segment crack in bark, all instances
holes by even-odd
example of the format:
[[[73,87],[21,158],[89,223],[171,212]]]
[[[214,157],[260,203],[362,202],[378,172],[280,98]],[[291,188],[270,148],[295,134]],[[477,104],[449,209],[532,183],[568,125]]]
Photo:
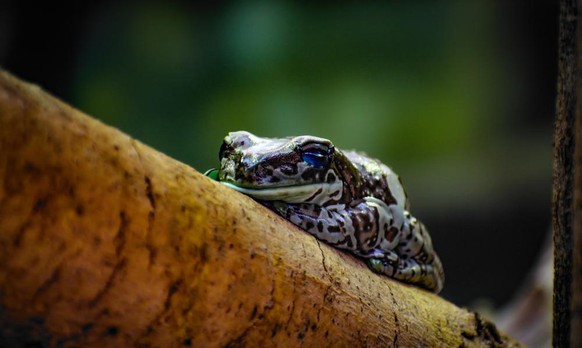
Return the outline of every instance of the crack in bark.
[[[32,213],[26,220],[26,222],[21,226],[13,240],[13,246],[18,247],[20,247],[25,234],[31,224],[31,219]]]
[[[474,314],[475,319],[477,335],[482,338],[486,342],[496,345],[498,344],[502,344],[503,342],[497,329],[492,323],[486,320],[482,319],[480,315],[476,311]]]
[[[150,177],[146,175],[144,178],[146,186],[146,194],[150,203],[151,208],[155,213],[156,207],[156,203],[153,191],[152,183]],[[140,163],[141,161],[141,156],[140,158]]]
[[[32,220],[34,215],[38,213],[44,208],[45,208],[49,199],[49,195],[41,198],[36,199],[34,204],[27,217],[24,224],[21,226],[13,240],[13,245],[16,247],[20,247],[25,234],[29,228],[32,224]]]
[[[38,287],[34,294],[32,298],[32,303],[36,302],[37,298],[43,293],[51,286],[59,281],[60,279],[62,268],[63,263],[61,262],[52,273],[50,277]]]
[[[295,309],[295,302],[296,288],[295,284],[296,280],[296,277],[294,277],[294,272],[291,272],[290,278],[291,276],[293,279],[293,290],[291,298],[292,299],[291,304],[291,306],[288,318],[284,326],[286,328],[288,328],[289,325],[293,317],[293,316]]]
[[[400,331],[400,326],[397,313],[398,305],[397,301],[396,301],[393,293],[391,288],[388,288],[392,302],[393,302],[395,308],[393,309],[394,323],[395,331],[393,341],[393,346],[396,347],[398,346],[398,338]]]
[[[124,268],[127,262],[126,258],[123,258],[117,263],[106,282],[104,286],[89,303],[89,306],[92,307],[96,306],[111,288],[114,280],[119,272]]]
[[[137,156],[139,162],[142,168],[142,171],[144,175],[145,192],[150,206],[150,211],[148,214],[148,219],[146,241],[146,247],[149,253],[149,265],[150,267],[156,262],[157,251],[151,241],[151,237],[153,230],[153,226],[155,221],[156,213],[156,204],[155,193],[152,181],[150,177],[147,173],[141,153],[139,149],[136,145],[136,139],[130,139],[130,143]]]
[[[238,336],[226,343],[225,347],[229,347],[227,348],[233,347],[240,346],[248,334],[252,327],[252,325],[248,327]]]
[[[134,344],[136,344],[139,342],[149,334],[151,333],[151,328],[153,328],[164,316],[170,310],[171,302],[172,297],[177,293],[181,285],[183,284],[184,280],[183,278],[179,278],[172,283],[168,288],[167,294],[164,303],[163,307],[159,313],[145,326],[145,332],[140,335],[135,339]]]
[[[326,258],[324,253],[321,247],[321,246],[320,242],[316,239],[315,240],[320,251],[322,256],[322,264],[326,274],[329,276],[329,272],[326,265]]]
[[[474,333],[465,331],[460,334],[463,338],[473,342],[476,340],[483,343],[487,343],[491,347],[503,347],[506,343],[499,333],[496,327],[490,322],[481,318],[478,312],[472,312],[474,319]]]
[[[113,240],[115,245],[115,252],[117,257],[119,258],[126,243],[126,232],[129,221],[127,218],[124,210],[121,210],[119,214],[120,224],[116,234]]]
[[[157,206],[154,187],[151,177],[147,173],[142,156],[135,139],[131,139],[130,143],[137,156],[144,175],[145,193],[149,203],[150,209],[147,217],[148,221],[147,225],[146,242],[145,246],[149,254],[148,264],[150,267],[156,263],[157,250],[152,242],[152,237],[153,229],[156,217],[156,212]],[[160,321],[170,309],[172,297],[176,294],[180,286],[183,282],[183,278],[178,278],[169,286],[163,307],[159,313],[146,325],[145,332],[138,337],[135,342],[139,342],[142,338],[147,336],[151,332],[150,328]]]
[[[120,220],[120,224],[116,234],[114,238],[115,250],[116,255],[118,260],[108,278],[105,284],[102,289],[98,291],[94,298],[89,302],[89,307],[94,307],[105,295],[112,285],[115,278],[121,269],[125,266],[127,262],[126,258],[122,257],[121,256],[126,243],[126,232],[129,221],[125,214],[125,211],[121,210],[119,214]]]
[[[328,297],[330,293],[332,288],[332,284],[329,284],[323,294],[323,298],[322,296],[323,301],[323,305],[318,308],[317,315],[316,315],[318,323],[320,320],[320,314],[324,307],[325,309],[326,305],[326,302],[331,302],[331,300],[328,300]]]

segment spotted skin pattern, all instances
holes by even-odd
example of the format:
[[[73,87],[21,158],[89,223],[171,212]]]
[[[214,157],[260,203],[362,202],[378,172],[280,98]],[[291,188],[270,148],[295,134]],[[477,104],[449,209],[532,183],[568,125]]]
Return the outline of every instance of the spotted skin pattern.
[[[444,274],[441,262],[433,248],[430,236],[422,223],[410,215],[407,197],[399,178],[390,168],[378,161],[356,152],[339,150],[327,139],[311,136],[303,136],[284,138],[262,138],[245,131],[230,132],[225,138],[219,154],[221,165],[217,175],[217,180],[234,189],[252,197],[317,238],[338,248],[345,249],[364,259],[372,270],[401,281],[419,286],[438,293],[444,285]]]

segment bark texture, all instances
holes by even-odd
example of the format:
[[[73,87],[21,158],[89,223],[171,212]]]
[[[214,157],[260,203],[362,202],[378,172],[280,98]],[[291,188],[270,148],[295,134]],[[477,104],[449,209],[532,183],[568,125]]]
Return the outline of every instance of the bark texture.
[[[552,210],[554,253],[554,293],[553,346],[558,347],[570,347],[570,309],[571,301],[573,242],[572,231],[572,212],[574,180],[574,129],[576,105],[576,31],[577,19],[576,0],[561,0],[560,5],[557,104],[554,138],[553,181],[553,198]]]
[[[38,87],[21,82],[4,71],[0,76],[0,346],[38,344],[52,346],[117,347],[242,346],[519,346],[477,314],[455,306],[436,295],[371,273],[361,261],[319,242],[250,199],[208,179],[196,171],[83,114],[43,92]]]
[[[582,347],[582,141],[582,80],[579,67],[582,66],[582,31],[579,24],[579,8],[582,1],[570,0],[561,0],[560,5],[559,60],[557,99],[557,110],[555,127],[554,154],[553,215],[555,254],[553,345],[557,347]]]
[[[576,107],[575,112],[575,119],[574,174],[573,235],[573,246],[571,275],[572,283],[572,291],[571,314],[570,326],[571,333],[570,337],[571,341],[571,346],[576,347],[582,346],[582,81],[580,69],[582,65],[582,28],[580,28],[579,11],[580,5],[582,1],[577,1],[572,4],[573,10],[571,10],[570,17],[576,26],[575,35],[573,42],[575,55],[573,59],[576,65],[571,78],[574,79]],[[568,17],[564,20],[568,23]]]

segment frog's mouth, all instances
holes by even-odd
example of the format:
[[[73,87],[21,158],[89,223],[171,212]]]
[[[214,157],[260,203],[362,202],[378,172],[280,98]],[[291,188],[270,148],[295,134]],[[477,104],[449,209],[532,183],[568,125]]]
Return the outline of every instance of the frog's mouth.
[[[308,203],[320,205],[331,200],[340,200],[343,189],[343,183],[340,181],[329,183],[324,183],[297,185],[290,186],[268,187],[246,187],[240,186],[233,182],[221,181],[222,184],[244,194],[248,195],[258,200],[273,201],[277,200],[289,203]]]

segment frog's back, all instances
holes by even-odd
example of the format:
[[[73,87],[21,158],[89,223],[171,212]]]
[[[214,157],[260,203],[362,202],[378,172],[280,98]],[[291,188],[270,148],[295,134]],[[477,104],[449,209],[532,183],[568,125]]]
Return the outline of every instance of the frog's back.
[[[363,183],[363,197],[370,196],[380,199],[389,205],[396,204],[408,210],[408,204],[407,195],[398,175],[390,168],[378,160],[370,157],[363,153],[355,151],[342,151],[344,154],[352,163],[360,173]]]

